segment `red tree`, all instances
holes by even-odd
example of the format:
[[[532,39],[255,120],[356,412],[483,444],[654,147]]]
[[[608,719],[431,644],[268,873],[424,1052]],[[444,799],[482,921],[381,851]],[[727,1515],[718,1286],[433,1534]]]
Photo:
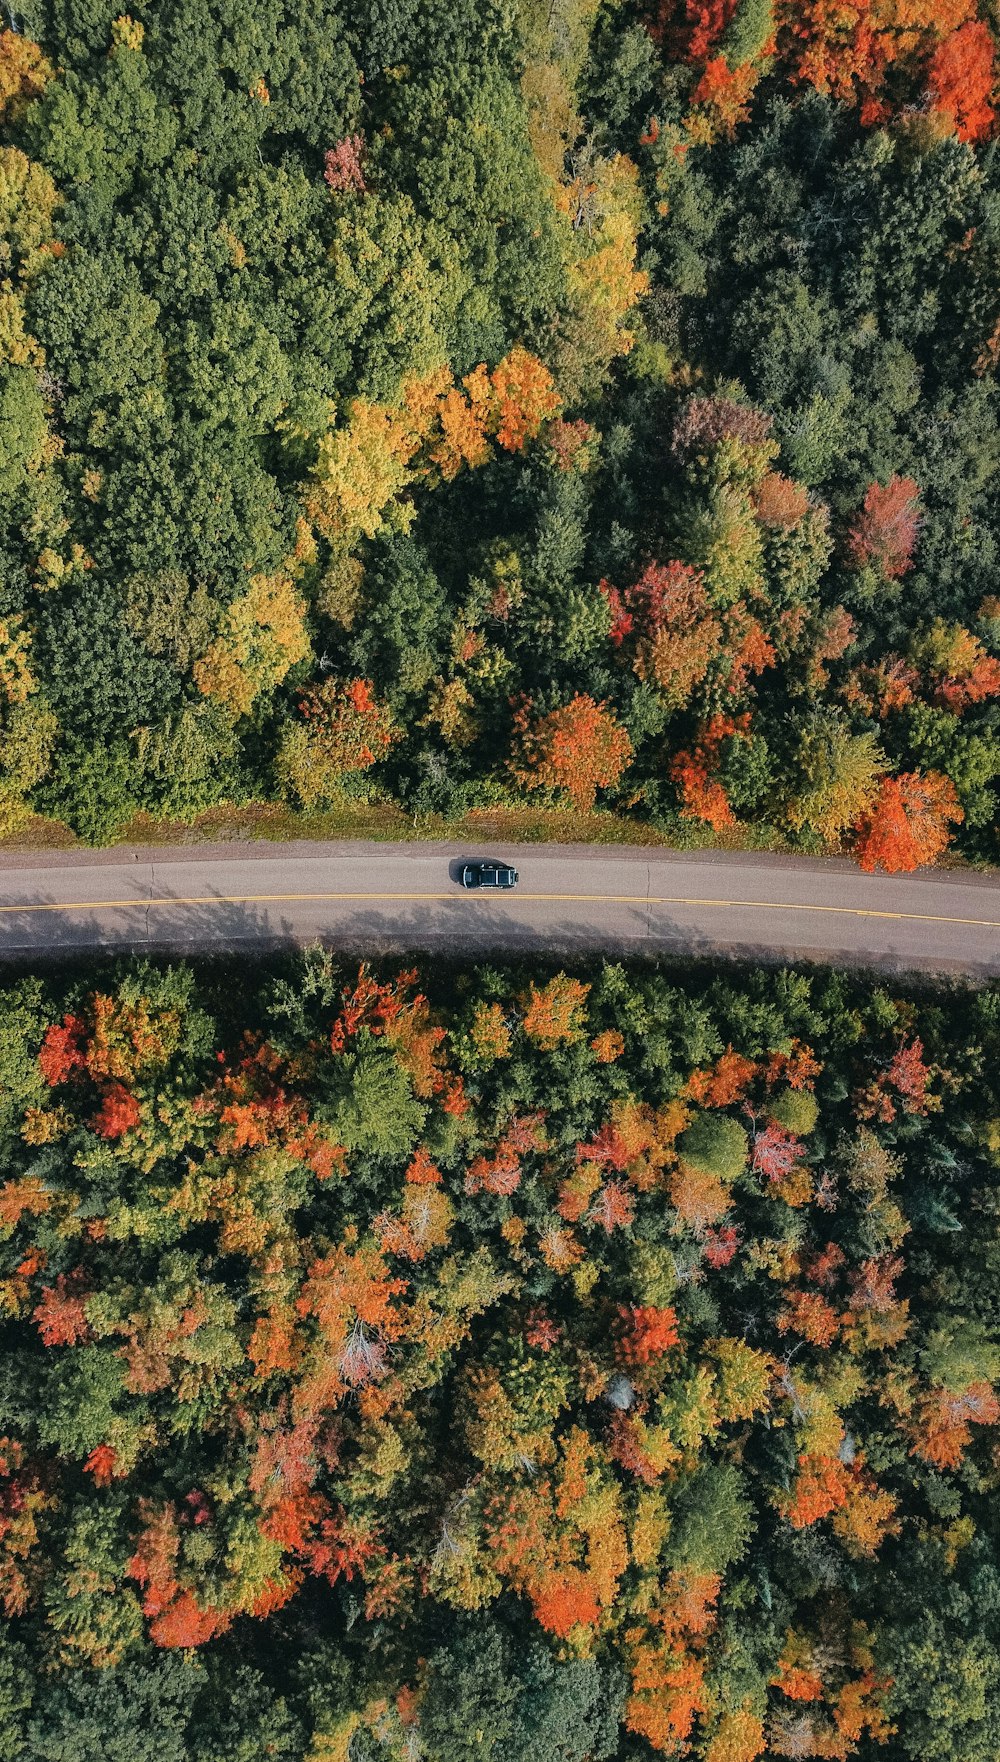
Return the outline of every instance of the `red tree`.
[[[95,1447],[89,1454],[84,1463],[84,1470],[92,1475],[97,1486],[104,1487],[110,1485],[115,1476],[117,1455],[113,1448],[104,1443]]]
[[[736,10],[739,0],[662,0],[654,30],[670,56],[691,63],[704,60],[718,42]]]
[[[908,1113],[923,1113],[927,1112],[926,1099],[932,1072],[930,1067],[923,1061],[923,1043],[919,1038],[909,1044],[905,1044],[898,1049],[890,1062],[886,1075],[886,1081],[891,1084],[901,1099],[904,1111]]]
[[[731,69],[725,56],[720,54],[709,60],[692,95],[692,104],[704,106],[722,128],[732,135],[739,124],[747,119],[749,112],[749,101],[758,79],[757,70],[749,63]]]
[[[635,1200],[629,1190],[622,1182],[612,1181],[604,1184],[596,1196],[589,1215],[594,1222],[601,1225],[609,1235],[618,1227],[626,1227],[634,1220]]]
[[[93,1129],[100,1136],[109,1140],[116,1140],[139,1123],[141,1112],[139,1101],[121,1083],[113,1083],[104,1095],[100,1109],[93,1121]]]
[[[624,601],[631,622],[624,628],[619,617],[612,628],[612,641],[616,629],[623,634],[632,633],[634,642],[633,668],[641,679],[654,683],[674,708],[685,704],[722,645],[722,627],[710,606],[702,572],[675,559],[665,565],[650,563],[637,582],[626,590]]]
[[[548,1353],[562,1339],[563,1331],[561,1325],[554,1321],[544,1308],[540,1306],[529,1311],[525,1320],[524,1336],[528,1344],[544,1353]]]
[[[767,526],[787,529],[796,526],[806,514],[809,506],[808,492],[804,486],[779,473],[768,472],[754,492],[758,518]]]
[[[334,146],[326,151],[324,159],[324,180],[333,191],[340,193],[352,191],[362,193],[367,189],[363,168],[365,142],[361,133],[345,137]]]
[[[984,655],[976,660],[968,672],[963,677],[944,679],[938,685],[935,692],[936,702],[954,714],[960,714],[968,705],[980,703],[1000,694],[1000,661],[993,657]]]
[[[704,601],[702,573],[689,565],[675,560],[663,565],[651,562],[636,583],[626,591],[626,601],[645,633],[653,636],[677,623],[691,613],[700,611]]]
[[[931,1390],[919,1401],[911,1429],[912,1443],[911,1452],[938,1469],[954,1469],[960,1466],[963,1454],[972,1437],[971,1424],[994,1425],[1000,1418],[1000,1404],[990,1382],[980,1381],[961,1391],[950,1391],[940,1387]]]
[[[848,1499],[849,1469],[836,1458],[827,1455],[801,1453],[798,1458],[798,1470],[790,1492],[785,1501],[785,1514],[794,1529],[807,1527],[841,1508]]]
[[[928,1093],[934,1070],[924,1062],[922,1041],[918,1038],[899,1047],[885,1069],[860,1093],[855,1102],[856,1111],[860,1119],[876,1118],[890,1124],[897,1117],[897,1100],[907,1114],[924,1114],[941,1103]]]
[[[643,1365],[661,1357],[679,1341],[675,1311],[670,1307],[622,1305],[619,1312],[622,1328],[622,1352],[627,1362],[633,1365]]]
[[[718,832],[735,825],[736,821],[723,785],[713,773],[718,769],[723,745],[730,737],[748,738],[750,728],[750,715],[746,713],[734,719],[718,713],[702,728],[694,746],[678,753],[670,765],[670,776],[680,794],[682,816],[701,819]]]
[[[982,140],[989,132],[995,120],[995,113],[990,102],[995,80],[993,39],[988,25],[978,19],[966,23],[940,43],[931,60],[928,83],[935,109],[949,118],[961,140],[971,142]]]
[[[835,1338],[840,1326],[840,1320],[834,1307],[818,1292],[797,1291],[788,1294],[785,1311],[778,1317],[777,1326],[781,1332],[794,1331],[812,1344],[824,1348],[830,1345]]]
[[[962,625],[935,620],[928,632],[912,646],[912,659],[926,669],[933,692],[933,702],[953,714],[959,715],[970,705],[985,701],[1000,694],[1000,661],[986,652],[981,641]]]
[[[606,580],[599,582],[599,590],[607,602],[611,619],[608,637],[616,648],[620,648],[625,638],[634,630],[634,615],[626,609],[621,591]]]
[[[678,457],[707,452],[725,440],[737,440],[750,447],[761,446],[769,437],[774,421],[770,415],[733,400],[694,393],[687,401],[676,418],[672,434],[672,452]]]
[[[55,1286],[43,1288],[41,1298],[33,1312],[44,1346],[76,1345],[86,1338],[89,1331],[85,1310],[86,1294],[80,1292],[72,1276],[69,1280],[61,1273],[56,1280]]]
[[[791,1172],[803,1154],[803,1146],[801,1140],[786,1131],[778,1123],[770,1122],[755,1136],[752,1160],[753,1169],[762,1174],[771,1182],[778,1182]]]
[[[76,1071],[86,1067],[86,1055],[81,1044],[86,1034],[86,1026],[81,1018],[65,1015],[61,1024],[53,1024],[46,1031],[38,1056],[42,1074],[48,1084],[53,1087],[65,1082]]]
[[[855,852],[861,868],[871,873],[879,868],[888,873],[907,872],[935,861],[947,847],[950,839],[949,825],[962,822],[964,815],[951,780],[938,772],[906,773],[884,780],[873,809],[857,824]]]
[[[848,548],[851,559],[859,568],[874,563],[888,579],[898,579],[910,569],[919,526],[918,486],[914,479],[893,474],[885,486],[873,482],[867,491],[861,513],[848,535]]]

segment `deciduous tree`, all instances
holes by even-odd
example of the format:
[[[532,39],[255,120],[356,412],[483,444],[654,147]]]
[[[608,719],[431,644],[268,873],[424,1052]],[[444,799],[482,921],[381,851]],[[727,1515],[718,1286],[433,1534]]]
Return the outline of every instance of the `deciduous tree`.
[[[577,811],[587,811],[593,807],[598,788],[614,788],[632,758],[632,744],[628,734],[605,703],[598,703],[585,694],[578,694],[565,705],[532,719],[530,704],[521,706],[514,721],[519,750],[513,766],[515,776],[528,787],[550,789],[568,798]]]
[[[875,800],[857,824],[855,850],[861,867],[870,871],[880,868],[889,873],[905,872],[935,861],[947,848],[951,836],[950,827],[964,818],[953,783],[947,777],[935,772],[912,772],[885,779]]]

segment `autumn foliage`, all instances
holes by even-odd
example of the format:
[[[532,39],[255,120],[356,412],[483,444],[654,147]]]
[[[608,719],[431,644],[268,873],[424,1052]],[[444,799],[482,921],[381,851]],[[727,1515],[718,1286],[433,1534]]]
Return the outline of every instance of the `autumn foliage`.
[[[109,843],[315,823],[459,838],[604,837],[857,856],[873,911],[899,904],[891,878],[955,856],[995,864],[1000,820],[1000,533],[995,416],[1000,354],[997,0],[429,0],[246,9],[173,0],[144,21],[80,0],[44,2],[0,29],[0,837]],[[647,961],[638,883],[634,957],[557,965],[567,916],[550,900],[518,961],[363,962],[334,947],[191,966],[163,959],[7,969],[0,1006],[0,1758],[181,1762],[810,1762],[993,1762],[1000,1750],[999,1006],[995,989],[844,971]]]
[[[324,159],[324,180],[332,191],[339,193],[352,192],[364,193],[366,187],[363,167],[365,144],[362,134],[345,137],[325,152]]]
[[[229,985],[218,1022],[189,974],[147,966],[95,990],[78,983],[37,1011],[26,1056],[9,1070],[8,1178],[0,1195],[1,1290],[14,1358],[33,1400],[0,1447],[0,1597],[11,1620],[28,1613],[58,1658],[70,1599],[75,1667],[116,1669],[145,1650],[215,1654],[256,1624],[295,1634],[320,1606],[388,1627],[407,1732],[424,1731],[425,1702],[408,1692],[445,1621],[513,1606],[551,1658],[611,1659],[621,1676],[620,1726],[661,1755],[785,1755],[807,1719],[815,1754],[848,1758],[885,1736],[889,1689],[871,1661],[886,1551],[926,1546],[929,1518],[914,1489],[914,1464],[947,1478],[960,1507],[967,1468],[993,1486],[1000,1368],[986,1305],[963,1317],[954,1280],[913,1279],[912,1247],[925,1270],[946,1249],[968,1266],[962,1223],[925,1192],[911,1211],[898,1146],[911,1123],[983,1220],[999,1104],[958,1043],[969,1022],[916,998],[786,974],[741,991],[719,978],[679,985],[625,971],[428,974],[343,965],[319,950],[266,978],[241,1027]],[[747,1569],[768,1573],[770,1607],[754,1602],[755,1660],[733,1689],[719,1662],[741,1631],[726,1588],[747,1585]],[[100,1574],[63,1557],[66,1521],[93,1539],[109,1510],[119,1513]],[[810,1570],[813,1555],[864,1589],[866,1618]],[[692,1039],[670,1064],[646,1054],[681,1030]],[[988,1011],[976,1029],[992,1057],[996,1028]]]
[[[971,18],[939,43],[933,54],[928,73],[928,87],[934,107],[951,122],[959,139],[973,142],[981,140],[991,133],[996,118],[991,100],[996,82],[995,45],[988,25],[980,19]]]
[[[563,706],[535,717],[529,704],[520,708],[515,719],[515,732],[520,751],[513,768],[516,778],[530,788],[552,790],[566,797],[577,810],[585,811],[593,807],[598,788],[612,788],[618,783],[632,756],[632,741],[607,706],[580,693]]]
[[[850,5],[833,5],[827,0],[779,0],[773,5],[755,4],[755,0],[661,0],[651,14],[651,27],[667,55],[689,65],[695,72],[694,104],[708,104],[721,93],[720,120],[728,126],[746,119],[742,104],[753,88],[762,64],[776,52],[779,66],[793,85],[807,84],[857,109],[863,127],[890,121],[905,94],[914,105],[923,96],[963,141],[979,141],[989,136],[996,116],[990,102],[995,83],[993,35],[971,0],[944,0],[931,7],[922,0],[856,0]]]
[[[0,33],[0,116],[8,120],[17,118],[32,100],[39,96],[53,76],[53,68],[38,45],[22,32],[4,28]]]
[[[671,777],[677,786],[681,802],[681,813],[686,817],[702,820],[718,832],[735,826],[736,820],[723,784],[716,775],[723,746],[728,739],[747,736],[750,723],[749,714],[735,719],[719,713],[704,726],[693,748],[678,753],[671,763]]]
[[[652,563],[625,593],[624,604],[631,622],[623,634],[632,634],[634,649],[633,667],[640,678],[655,683],[671,704],[680,705],[688,701],[694,687],[703,679],[721,638],[721,624],[711,610],[703,576],[699,571],[678,561],[663,566]]]
[[[344,778],[369,769],[385,756],[400,733],[387,706],[379,702],[369,681],[362,679],[344,681],[329,677],[302,695],[299,705],[301,721],[289,728],[277,762],[292,789],[306,808],[334,797]]]
[[[457,386],[448,367],[405,380],[398,402],[381,404],[360,397],[352,402],[346,421],[323,436],[311,481],[304,495],[305,514],[317,533],[340,550],[410,517],[409,491],[423,479],[452,478],[463,468],[480,466],[493,456],[492,439],[507,453],[520,453],[561,410],[561,400],[549,367],[518,344],[490,370],[480,363]]]
[[[989,414],[1000,360],[991,224],[1000,22],[985,0],[642,0],[630,10],[586,0],[524,0],[494,32],[467,1],[379,6],[371,29],[292,0],[195,85],[152,23],[123,13],[76,28],[62,4],[8,17],[0,35],[0,291],[8,596],[0,615],[0,836],[42,833],[31,817],[53,818],[89,845],[156,835],[157,823],[254,828],[263,805],[352,827],[461,827],[469,814],[600,814],[664,838],[840,851],[859,845],[880,868],[926,860],[942,840],[913,826],[945,818],[963,857],[996,860],[1000,635],[991,570],[998,532]],[[888,784],[878,814],[893,825],[880,855],[866,825],[885,777],[948,777],[964,818],[942,799],[912,810]],[[194,0],[178,0],[177,41],[202,40]],[[134,227],[133,249],[92,219],[92,204]],[[185,197],[158,187],[182,167]]]
[[[850,557],[857,566],[875,565],[890,580],[898,579],[912,567],[914,549],[919,528],[918,500],[919,490],[915,480],[894,474],[884,486],[874,483],[867,490],[861,515],[849,532],[848,543]]]
[[[869,871],[881,869],[888,873],[906,872],[936,861],[949,845],[951,826],[960,823],[964,816],[951,780],[938,773],[930,772],[922,774],[914,772],[885,779],[871,811],[859,822],[856,832],[855,850],[860,866]]]

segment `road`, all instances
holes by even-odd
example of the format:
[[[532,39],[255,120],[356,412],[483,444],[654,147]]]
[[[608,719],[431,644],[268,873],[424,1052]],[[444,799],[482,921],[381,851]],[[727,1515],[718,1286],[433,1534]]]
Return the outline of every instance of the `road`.
[[[1000,876],[937,871],[901,878],[865,876],[847,862],[715,852],[683,853],[651,848],[544,846],[472,850],[452,844],[311,844],[302,842],[8,854],[0,856],[0,955],[13,959],[100,949],[203,951],[302,944],[314,940],[373,953],[415,949],[467,955],[502,950],[569,955],[593,952],[747,956],[759,959],[809,959],[988,976],[1000,974]],[[500,855],[518,864],[522,883],[510,897],[463,892],[456,880],[460,859],[471,855]]]

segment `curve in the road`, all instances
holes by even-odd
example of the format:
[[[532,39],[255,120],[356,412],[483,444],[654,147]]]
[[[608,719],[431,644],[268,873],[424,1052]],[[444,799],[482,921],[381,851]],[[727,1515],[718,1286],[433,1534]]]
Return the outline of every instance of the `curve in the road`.
[[[0,861],[0,952],[14,956],[105,948],[211,948],[323,941],[354,948],[484,951],[731,953],[759,958],[810,958],[989,975],[1000,972],[1000,877],[936,872],[903,879],[866,876],[847,864],[730,853],[681,853],[658,849],[533,846],[503,853],[517,862],[526,883],[511,895],[466,894],[453,880],[463,853],[456,845],[262,845],[5,855]]]

